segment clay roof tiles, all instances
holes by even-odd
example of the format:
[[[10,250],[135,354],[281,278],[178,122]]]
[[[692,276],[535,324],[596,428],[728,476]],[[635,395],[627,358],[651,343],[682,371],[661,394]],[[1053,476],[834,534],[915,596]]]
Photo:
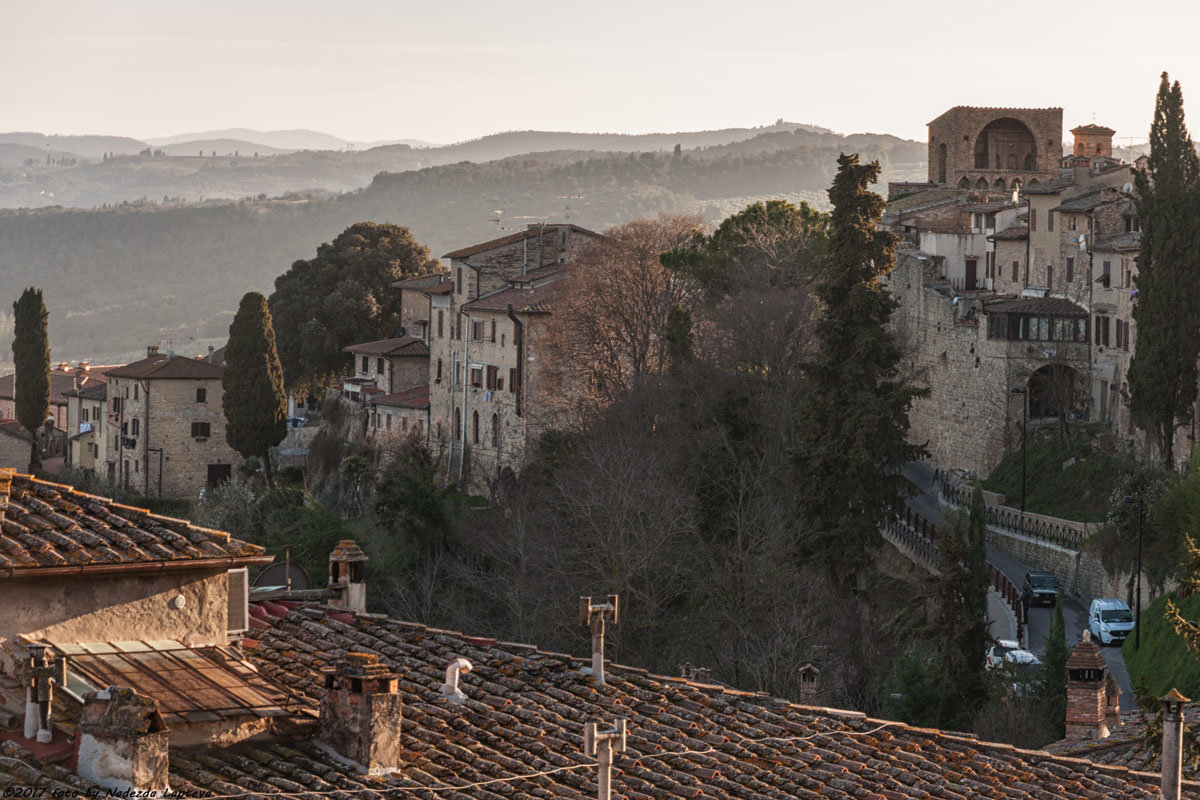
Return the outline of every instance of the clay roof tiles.
[[[1038,298],[1021,298],[990,303],[984,307],[985,313],[1014,313],[1062,316],[1070,316],[1085,317],[1089,315],[1085,309],[1064,298],[1042,297]]]
[[[179,356],[171,356],[158,354],[109,370],[106,374],[111,377],[142,379],[221,379],[224,373],[224,367],[203,360]]]
[[[994,240],[1022,240],[1027,238],[1029,233],[1028,224],[1024,225],[1015,225],[993,234],[990,238]]]
[[[473,300],[462,307],[465,312],[484,311],[505,312],[511,304],[515,313],[550,313],[552,309],[553,285],[543,285],[532,288],[517,287],[500,290]]]
[[[425,385],[371,399],[372,404],[394,407],[399,407],[425,409],[429,409],[429,386]]]
[[[973,736],[912,727],[851,712],[794,704],[766,696],[615,665],[607,671],[608,684],[600,687],[579,670],[589,660],[371,615],[358,615],[291,601],[255,615],[256,624],[242,644],[264,678],[309,698],[320,697],[323,671],[351,652],[365,654],[396,675],[403,700],[402,744],[406,760],[395,773],[365,776],[307,738],[170,750],[170,788],[194,794],[269,796],[283,791],[363,798],[446,797],[494,800],[501,797],[582,800],[595,796],[595,760],[582,752],[583,725],[623,717],[628,725],[628,750],[616,758],[613,775],[614,795],[635,800],[678,798],[866,798],[891,800],[1042,797],[1064,800],[1156,800],[1158,775],[978,741]],[[0,781],[87,787],[87,782],[54,763],[30,767],[0,758]],[[439,692],[448,662],[461,656],[470,660],[474,668],[460,679],[466,702],[456,705]],[[31,755],[6,742],[4,754],[34,765]],[[1186,797],[1198,796],[1200,785],[1186,784]]]
[[[449,272],[438,272],[426,275],[399,280],[392,283],[391,287],[396,288],[418,290],[423,290],[428,289],[446,281],[449,276]]]
[[[350,345],[343,348],[344,351],[369,355],[386,356],[429,356],[429,348],[422,338],[411,337],[397,337]]]
[[[1128,250],[1136,250],[1140,248],[1140,241],[1141,235],[1140,231],[1123,233],[1107,238],[1096,243],[1093,247],[1093,251],[1117,252]]]
[[[0,468],[0,505],[4,511],[0,524],[0,578],[115,571],[141,568],[152,569],[197,566],[202,562],[233,567],[274,560],[261,547],[238,540],[221,531],[213,530],[85,493],[68,486],[48,482]]]
[[[30,442],[32,441],[32,436],[18,420],[12,419],[0,419],[0,432]]]
[[[461,259],[519,242],[528,239],[536,239],[540,235],[553,231],[566,229],[589,236],[600,236],[594,232],[572,224],[555,223],[542,226],[532,225],[523,230],[501,237],[477,244],[458,249],[442,256],[451,259]]]

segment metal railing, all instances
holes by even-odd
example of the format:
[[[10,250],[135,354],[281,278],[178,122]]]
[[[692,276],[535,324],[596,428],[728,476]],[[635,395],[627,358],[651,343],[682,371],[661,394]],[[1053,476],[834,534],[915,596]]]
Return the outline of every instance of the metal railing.
[[[1087,533],[1069,521],[1064,520],[1056,522],[1043,517],[1003,505],[985,504],[985,522],[990,525],[1025,535],[1038,540],[1073,549],[1079,549],[1087,538]],[[934,488],[944,502],[959,507],[970,506],[972,491],[970,487],[957,483],[941,470],[936,470],[933,479]]]

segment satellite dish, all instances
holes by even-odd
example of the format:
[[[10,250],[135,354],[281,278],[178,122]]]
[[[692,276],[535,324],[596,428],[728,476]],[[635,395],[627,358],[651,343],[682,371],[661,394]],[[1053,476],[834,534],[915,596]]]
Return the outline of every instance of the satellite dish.
[[[305,570],[296,564],[275,563],[260,572],[253,584],[253,588],[272,587],[284,587],[288,585],[288,578],[290,575],[290,588],[294,590],[305,590],[311,588],[311,581]]]
[[[407,331],[404,326],[400,326],[395,329],[394,334],[396,338],[402,338],[407,335]]]

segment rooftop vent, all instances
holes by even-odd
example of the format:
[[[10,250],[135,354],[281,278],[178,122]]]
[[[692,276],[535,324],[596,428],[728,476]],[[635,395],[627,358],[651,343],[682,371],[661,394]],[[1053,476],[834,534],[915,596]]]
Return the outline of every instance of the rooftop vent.
[[[55,652],[46,645],[34,643],[27,646],[28,657],[24,679],[27,696],[24,734],[26,739],[35,739],[38,743],[49,744],[52,740],[52,731],[50,725],[50,719],[54,685],[66,687],[66,661],[63,657],[55,658]]]
[[[604,636],[606,623],[610,622],[614,624],[618,623],[618,595],[609,595],[601,601],[590,597],[580,597],[580,624],[589,626],[592,634],[592,664],[590,672],[598,685],[605,685],[604,660]]]

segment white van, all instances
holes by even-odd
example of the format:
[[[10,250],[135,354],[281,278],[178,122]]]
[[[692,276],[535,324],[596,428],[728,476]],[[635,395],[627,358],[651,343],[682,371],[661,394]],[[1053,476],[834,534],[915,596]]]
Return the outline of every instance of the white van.
[[[1089,611],[1088,626],[1094,640],[1101,645],[1114,644],[1120,645],[1134,628],[1134,619],[1129,607],[1124,601],[1117,599],[1093,599]]]

